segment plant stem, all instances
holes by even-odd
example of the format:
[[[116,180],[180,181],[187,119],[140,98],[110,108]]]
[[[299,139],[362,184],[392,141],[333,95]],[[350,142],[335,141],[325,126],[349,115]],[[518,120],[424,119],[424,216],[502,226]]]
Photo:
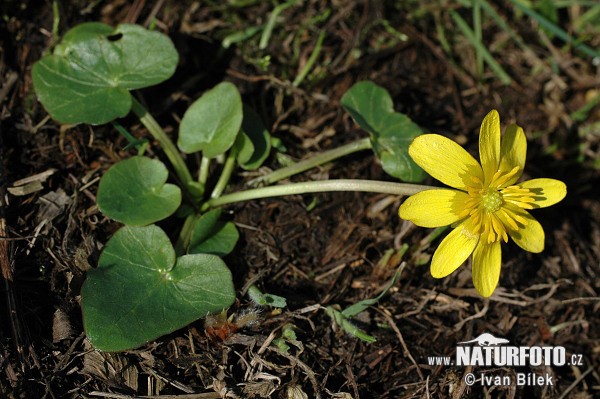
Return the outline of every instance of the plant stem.
[[[238,151],[236,149],[235,145],[228,154],[225,162],[220,176],[211,194],[211,198],[216,198],[220,196],[224,191],[233,171]]]
[[[198,182],[202,183],[203,185],[206,184],[207,179],[208,179],[210,163],[210,158],[203,156],[201,159],[200,164],[198,180]]]
[[[190,192],[194,197],[198,197],[198,186],[193,180],[188,168],[179,151],[157,122],[139,102],[132,95],[132,110],[138,117],[143,124],[157,141],[165,153],[182,183]]]
[[[218,198],[212,198],[203,205],[202,211],[215,207],[227,204],[261,198],[311,193],[335,191],[354,191],[384,193],[398,195],[412,195],[421,191],[439,188],[431,186],[389,182],[383,181],[360,180],[354,179],[340,179],[336,180],[329,180],[295,183],[265,187],[242,191],[222,196]]]
[[[202,214],[196,213],[192,213],[186,217],[175,246],[175,251],[177,256],[184,255],[187,248],[189,246],[193,230],[197,222],[200,218]]]
[[[269,185],[283,179],[310,169],[355,152],[372,148],[372,146],[369,138],[364,138],[325,152],[319,154],[298,162],[294,164],[277,170],[264,176],[258,178],[253,181],[254,183],[261,182],[267,185]]]

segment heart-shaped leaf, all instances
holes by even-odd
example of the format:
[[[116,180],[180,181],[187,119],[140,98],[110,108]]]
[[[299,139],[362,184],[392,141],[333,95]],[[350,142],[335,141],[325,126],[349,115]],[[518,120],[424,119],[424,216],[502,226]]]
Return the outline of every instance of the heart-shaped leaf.
[[[219,220],[222,208],[218,208],[203,214],[194,227],[191,238],[188,253],[193,254],[206,253],[220,256],[224,256],[231,252],[235,246],[239,238],[239,234],[234,224],[230,222],[224,222]]]
[[[204,156],[211,158],[218,156],[228,150],[234,143],[241,126],[243,114],[241,97],[235,85],[224,81],[205,93],[188,108],[182,119],[179,132],[178,145],[183,152],[190,153],[202,151]]]
[[[408,148],[413,139],[422,133],[422,129],[403,114],[394,112],[392,98],[386,90],[368,81],[355,83],[341,99],[341,104],[351,115],[359,126],[369,132],[372,145],[376,155],[382,164],[383,169],[389,174],[408,182],[418,182],[423,180],[427,174],[408,156]]]
[[[219,257],[205,254],[185,255],[176,259],[174,250],[165,232],[155,225],[143,227],[123,227],[110,239],[100,257],[98,267],[89,271],[87,279],[82,288],[82,305],[87,336],[96,348],[107,351],[119,351],[137,347],[149,341],[183,327],[201,317],[229,306],[236,299],[230,271]]]
[[[128,114],[132,105],[129,91],[157,84],[169,78],[173,74],[178,61],[178,55],[169,37],[161,33],[147,30],[138,25],[122,24],[115,29],[108,25],[100,23],[84,23],[68,31],[52,54],[41,59],[33,67],[32,76],[35,89],[40,101],[53,118],[63,123],[78,123],[101,124]]]
[[[168,176],[168,171],[164,164],[160,161],[140,156],[135,156],[129,159],[118,162],[105,173],[100,182],[97,197],[97,203],[100,210],[109,217],[128,225],[137,226],[146,225],[165,218],[174,213],[181,203],[181,190],[173,184],[165,184]]]

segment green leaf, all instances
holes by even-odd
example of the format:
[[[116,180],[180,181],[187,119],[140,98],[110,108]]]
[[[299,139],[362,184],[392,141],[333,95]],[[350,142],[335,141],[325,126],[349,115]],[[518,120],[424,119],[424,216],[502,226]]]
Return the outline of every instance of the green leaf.
[[[196,224],[192,233],[188,253],[193,254],[205,253],[217,255],[222,257],[231,252],[235,246],[239,238],[239,234],[235,225],[231,222],[225,222],[218,220],[221,213],[222,208],[218,208],[208,212],[201,217]]]
[[[166,234],[156,225],[142,227],[122,227],[109,241],[100,257],[98,267],[89,271],[87,279],[82,288],[82,302],[85,330],[90,341],[96,348],[106,351],[119,351],[137,347],[149,341],[178,329],[212,312],[216,312],[230,305],[236,299],[230,271],[219,257],[205,254],[187,255],[175,259],[175,252]]]
[[[100,210],[109,217],[128,225],[137,226],[149,224],[165,218],[174,213],[181,203],[181,190],[173,184],[165,184],[168,176],[168,171],[164,164],[157,160],[139,156],[135,156],[129,159],[121,161],[114,165],[105,173],[100,182],[97,197],[97,203]]]
[[[411,121],[406,115],[394,112],[392,98],[386,90],[368,81],[356,83],[342,98],[341,103],[347,112],[353,117],[357,124],[370,133],[371,142],[376,155],[382,164],[383,169],[392,176],[410,182],[418,182],[423,180],[427,174],[408,156],[408,147],[414,138],[422,134],[422,129]]]
[[[254,146],[250,138],[241,130],[240,131],[237,137],[233,147],[236,151],[236,159],[238,164],[242,165],[249,161],[252,156],[254,152]]]
[[[241,97],[236,87],[231,83],[224,81],[205,93],[191,105],[184,115],[180,125],[178,144],[181,150],[187,153],[202,151],[204,156],[212,158],[224,153],[233,145],[241,126],[243,115]]]
[[[68,31],[59,45],[55,48],[54,53],[41,59],[34,65],[32,73],[34,87],[40,101],[52,117],[62,123],[78,123],[103,124],[129,113],[131,106],[130,90],[155,85],[171,77],[178,63],[178,55],[169,37],[161,33],[147,30],[138,25],[122,24],[115,29],[108,25],[100,23],[84,23]]]
[[[255,285],[251,285],[247,292],[251,299],[257,304],[262,305],[266,305],[274,307],[282,308],[287,306],[286,298],[272,294],[266,293],[262,293]]]
[[[359,329],[353,324],[350,321],[343,313],[337,310],[333,306],[329,306],[325,308],[326,313],[342,328],[347,332],[352,335],[366,342],[371,343],[377,342],[375,338],[365,333]]]
[[[243,107],[243,119],[241,128],[243,133],[245,133],[251,142],[253,147],[253,152],[249,159],[242,162],[238,156],[239,163],[244,170],[254,170],[261,166],[270,153],[271,147],[271,136],[263,124],[260,118],[256,112],[245,104]]]

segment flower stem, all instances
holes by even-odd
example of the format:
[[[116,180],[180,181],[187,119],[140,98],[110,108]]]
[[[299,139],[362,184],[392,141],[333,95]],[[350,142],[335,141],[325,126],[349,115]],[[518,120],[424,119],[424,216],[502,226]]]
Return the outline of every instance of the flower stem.
[[[132,95],[132,110],[138,117],[142,123],[152,135],[156,139],[168,158],[176,172],[184,187],[186,187],[195,198],[200,194],[198,184],[194,182],[188,168],[179,151],[157,122],[139,102]]]
[[[264,183],[265,185],[269,185],[283,179],[310,169],[326,163],[338,158],[363,150],[372,148],[372,146],[369,138],[365,138],[347,144],[331,150],[323,152],[319,154],[298,162],[292,165],[277,170],[264,176],[255,179],[252,183]]]
[[[424,190],[435,189],[438,187],[381,181],[362,180],[352,179],[339,179],[337,180],[329,180],[295,183],[265,187],[242,191],[222,196],[218,198],[212,198],[203,205],[202,211],[215,207],[227,204],[261,198],[311,193],[335,191],[354,191],[384,193],[396,195],[412,195]]]

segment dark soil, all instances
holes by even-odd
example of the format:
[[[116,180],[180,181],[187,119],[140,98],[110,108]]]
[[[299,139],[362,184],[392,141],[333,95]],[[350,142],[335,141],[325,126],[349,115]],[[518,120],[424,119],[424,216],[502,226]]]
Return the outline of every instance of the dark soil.
[[[30,70],[52,41],[52,3],[5,1],[0,6],[0,107],[0,259],[4,280],[0,293],[0,398],[158,397],[163,398],[579,398],[600,397],[600,203],[599,142],[600,110],[594,106],[582,122],[571,115],[599,93],[598,71],[590,59],[542,29],[504,2],[495,9],[528,46],[522,49],[490,19],[483,23],[483,42],[513,80],[505,86],[487,66],[482,77],[478,76],[473,47],[461,34],[448,12],[453,7],[470,21],[470,11],[452,2],[310,0],[284,9],[266,50],[258,50],[259,34],[220,52],[220,41],[230,33],[265,24],[275,5],[268,1],[237,8],[226,2],[114,0],[96,2],[60,1],[60,33],[85,21],[147,24],[155,18],[157,29],[171,35],[182,58],[174,78],[140,94],[167,132],[174,135],[185,108],[205,90],[224,80],[233,82],[295,161],[365,136],[339,104],[340,97],[356,82],[369,79],[391,92],[396,108],[427,130],[450,136],[476,155],[479,124],[490,109],[498,109],[504,126],[517,122],[528,135],[527,178],[548,177],[564,180],[569,189],[565,201],[534,213],[546,231],[546,250],[540,254],[525,253],[512,243],[503,246],[503,266],[499,287],[488,301],[474,291],[469,262],[447,278],[438,281],[429,274],[429,260],[440,240],[396,216],[402,198],[360,193],[337,193],[286,197],[238,204],[225,208],[241,232],[241,240],[226,261],[234,275],[239,300],[227,312],[239,322],[255,311],[259,319],[229,335],[223,342],[208,335],[201,320],[135,350],[122,353],[99,353],[85,339],[80,308],[80,292],[86,269],[95,265],[103,245],[121,225],[104,217],[94,202],[99,178],[113,163],[134,153],[121,150],[127,143],[111,126],[61,126],[49,118],[33,92]],[[428,365],[428,356],[454,356],[457,344],[486,332],[508,339],[512,345],[564,346],[568,357],[581,354],[580,365],[491,368]],[[321,307],[338,305],[342,308],[383,291],[401,260],[407,263],[398,282],[380,302],[358,316],[355,324],[378,340],[367,344],[338,328]],[[370,153],[363,152],[295,177],[293,181],[338,178],[389,179]],[[463,378],[467,372],[499,376],[534,373],[553,377],[553,386],[467,386]],[[281,312],[251,304],[244,292],[252,281],[266,292],[286,297],[288,306]],[[7,192],[18,180],[51,170],[41,189],[23,196]],[[327,33],[316,66],[297,89],[290,83],[308,61],[321,30]],[[297,341],[286,355],[270,344],[288,322],[295,326]],[[120,121],[139,137],[149,136],[132,116]],[[572,27],[574,6],[561,10],[559,23],[568,30]],[[404,243],[411,246],[401,259],[383,257],[389,249],[398,251]],[[229,191],[241,190],[253,176],[240,174]],[[600,48],[600,35],[592,30],[587,36],[590,47]],[[264,55],[272,57],[265,71],[259,64]],[[280,166],[274,155],[265,166],[274,169]],[[149,155],[164,158],[156,144]],[[442,39],[450,42],[452,51],[443,50]],[[174,236],[175,226],[165,225]]]

